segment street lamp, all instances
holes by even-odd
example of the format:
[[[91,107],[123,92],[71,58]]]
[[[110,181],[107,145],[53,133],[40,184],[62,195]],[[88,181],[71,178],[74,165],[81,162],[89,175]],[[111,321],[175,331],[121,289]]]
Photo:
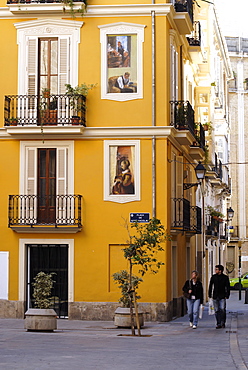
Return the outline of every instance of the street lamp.
[[[196,183],[184,183],[183,185],[183,189],[186,190],[192,187],[197,186],[198,186],[205,177],[206,169],[200,161],[197,166],[195,168],[195,172],[198,182]]]
[[[231,207],[231,205],[227,210],[227,216],[228,222],[230,220],[231,221],[233,219],[234,215],[234,211]]]

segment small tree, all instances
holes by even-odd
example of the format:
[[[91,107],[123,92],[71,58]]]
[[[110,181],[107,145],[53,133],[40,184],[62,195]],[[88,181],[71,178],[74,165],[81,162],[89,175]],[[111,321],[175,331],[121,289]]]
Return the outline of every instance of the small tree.
[[[129,281],[130,283],[130,278],[129,273],[125,270],[121,270],[121,271],[114,273],[112,276],[116,284],[119,284],[119,288],[121,289],[121,298],[119,299],[119,303],[121,303],[123,307],[129,308],[133,301],[130,302],[130,286]],[[138,286],[143,280],[137,276],[136,275],[132,275],[132,284],[135,290],[137,290]],[[137,296],[137,291],[135,291],[136,296],[135,297],[136,301],[141,298],[138,294]]]
[[[152,218],[147,224],[132,223],[130,227],[136,231],[132,235],[127,222],[125,226],[128,232],[129,239],[127,247],[123,249],[124,253],[124,257],[128,260],[129,266],[129,280],[130,302],[130,311],[132,331],[132,335],[135,335],[134,320],[133,315],[131,294],[132,295],[135,308],[138,333],[139,337],[141,335],[139,323],[135,288],[133,282],[133,266],[135,265],[139,266],[139,272],[143,276],[149,271],[155,274],[164,263],[157,260],[156,255],[159,251],[165,251],[161,243],[165,242],[165,240],[169,240],[170,236],[165,232],[164,227],[157,218]]]
[[[34,281],[32,284],[34,288],[34,291],[33,296],[35,300],[35,307],[41,309],[46,309],[50,308],[51,302],[50,298],[51,296],[51,292],[55,281],[52,278],[55,273],[53,273],[47,274],[41,271],[35,276]]]

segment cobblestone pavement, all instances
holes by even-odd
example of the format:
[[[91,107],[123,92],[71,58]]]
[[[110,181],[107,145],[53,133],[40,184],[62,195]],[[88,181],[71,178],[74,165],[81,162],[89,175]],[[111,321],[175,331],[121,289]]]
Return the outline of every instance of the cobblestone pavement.
[[[130,329],[115,328],[113,322],[58,320],[58,330],[52,333],[45,333],[25,332],[24,327],[24,321],[16,319],[0,319],[0,370],[23,369],[27,370],[60,369],[86,370],[91,369],[111,370],[142,369],[149,370],[164,369],[168,370],[181,369],[247,369],[248,363],[248,305],[244,304],[244,292],[242,292],[242,298],[239,302],[238,292],[233,291],[230,298],[227,302],[227,324],[225,329],[216,330],[214,316],[208,316],[207,307],[205,308],[203,317],[195,331],[189,327],[187,315],[168,323],[161,323],[147,322],[142,330],[142,337],[130,337],[122,334],[130,334]]]

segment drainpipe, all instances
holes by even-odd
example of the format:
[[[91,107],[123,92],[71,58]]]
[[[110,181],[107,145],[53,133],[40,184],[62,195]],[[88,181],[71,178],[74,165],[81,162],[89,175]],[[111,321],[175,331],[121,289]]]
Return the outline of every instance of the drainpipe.
[[[156,94],[155,87],[156,89],[155,72],[155,11],[151,11],[152,31],[152,126],[156,126]],[[156,139],[154,135],[152,138],[152,217],[156,217]],[[152,4],[155,4],[155,0],[152,0]]]

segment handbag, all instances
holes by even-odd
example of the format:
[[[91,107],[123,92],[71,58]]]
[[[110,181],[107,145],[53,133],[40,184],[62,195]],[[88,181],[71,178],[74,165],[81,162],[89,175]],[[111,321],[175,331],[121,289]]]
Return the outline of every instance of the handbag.
[[[191,295],[191,293],[187,292],[183,292],[183,295],[186,299],[190,299]],[[192,290],[191,285],[191,280],[189,280],[189,290]]]
[[[199,319],[202,319],[203,315],[204,308],[203,304],[200,304],[199,309]]]
[[[209,307],[208,314],[210,315],[214,315],[215,313],[213,302],[213,299],[211,298],[209,298]]]

